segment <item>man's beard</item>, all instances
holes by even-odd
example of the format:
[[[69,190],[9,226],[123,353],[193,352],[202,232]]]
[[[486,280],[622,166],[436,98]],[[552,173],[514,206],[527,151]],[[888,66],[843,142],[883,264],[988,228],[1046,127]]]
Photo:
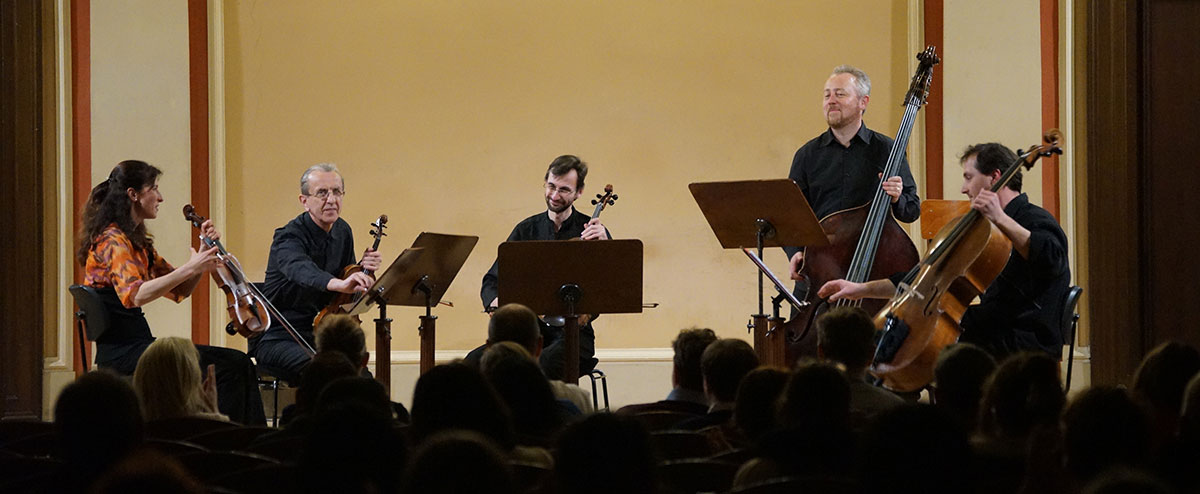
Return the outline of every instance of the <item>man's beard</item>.
[[[561,213],[567,210],[571,207],[571,203],[564,202],[563,205],[557,208],[554,205],[551,199],[546,198],[546,202],[548,210],[556,214]]]

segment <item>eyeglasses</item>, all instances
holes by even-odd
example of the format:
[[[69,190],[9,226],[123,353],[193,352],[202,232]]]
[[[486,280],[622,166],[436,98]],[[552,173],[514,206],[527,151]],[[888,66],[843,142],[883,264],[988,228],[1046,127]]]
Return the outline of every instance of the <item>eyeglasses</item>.
[[[545,189],[548,194],[553,192],[557,190],[560,195],[570,195],[574,193],[573,189],[566,187],[558,187],[551,183],[545,183]]]
[[[307,195],[323,200],[327,200],[330,196],[339,198],[345,195],[345,190],[338,188],[336,189],[320,189],[313,193]]]

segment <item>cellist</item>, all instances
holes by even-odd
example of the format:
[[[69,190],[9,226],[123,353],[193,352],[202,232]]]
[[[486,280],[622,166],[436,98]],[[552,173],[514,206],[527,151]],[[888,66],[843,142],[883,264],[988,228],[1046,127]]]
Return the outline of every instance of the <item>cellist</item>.
[[[304,211],[274,232],[262,291],[309,344],[313,344],[313,320],[317,313],[331,301],[336,292],[351,293],[366,291],[373,285],[374,279],[361,271],[342,277],[343,269],[356,263],[351,226],[339,216],[346,191],[343,179],[334,163],[322,163],[307,168],[301,176],[299,202]],[[274,318],[271,327],[260,336],[253,337],[249,342],[249,351],[257,360],[262,369],[286,381],[296,383],[311,357]],[[371,272],[382,265],[382,256],[375,250],[367,249],[358,263]]]
[[[863,71],[848,65],[839,65],[824,84],[822,109],[829,129],[807,143],[796,152],[788,176],[798,184],[818,218],[824,218],[833,213],[870,203],[893,144],[890,137],[867,128],[863,119],[870,97],[871,81]],[[910,224],[920,216],[920,198],[906,158],[902,158],[898,175],[883,181],[882,187],[891,199],[892,213],[897,220]],[[804,252],[800,247],[786,247],[785,252],[790,258],[790,277],[798,282],[795,291],[799,297],[807,290],[800,273]]]
[[[996,193],[989,190],[1000,178],[1005,168],[1018,159],[1013,151],[998,143],[969,145],[962,154],[963,182],[961,190],[971,200],[971,206],[996,226],[1012,242],[1012,252],[1002,272],[980,297],[980,302],[968,308],[961,322],[963,332],[958,340],[983,347],[999,359],[1023,350],[1043,351],[1057,359],[1061,356],[1062,337],[1059,326],[1059,319],[1070,281],[1066,236],[1055,218],[1046,210],[1029,202],[1028,196],[1021,192],[1022,178],[1020,171]],[[830,281],[820,288],[818,295],[832,299],[891,298],[905,272],[892,277],[859,284],[841,280]]]
[[[168,263],[157,251],[144,222],[157,217],[160,203],[165,201],[157,185],[162,173],[157,167],[139,160],[125,160],[115,166],[107,179],[94,187],[84,208],[77,258],[84,267],[84,284],[96,289],[108,312],[109,327],[96,342],[96,365],[126,376],[132,375],[142,354],[155,338],[142,310],[143,306],[162,297],[179,303],[191,294],[206,274],[217,267],[216,247],[192,252],[189,260],[177,268]],[[197,345],[202,370],[214,366],[219,410],[233,420],[246,425],[265,425],[265,417],[252,362],[247,355],[235,349]],[[201,226],[201,231],[212,239],[221,237],[209,220]]]

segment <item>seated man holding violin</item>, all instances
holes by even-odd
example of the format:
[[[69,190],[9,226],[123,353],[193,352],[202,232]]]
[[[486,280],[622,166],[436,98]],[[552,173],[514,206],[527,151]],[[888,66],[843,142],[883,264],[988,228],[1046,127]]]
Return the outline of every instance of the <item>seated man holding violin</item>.
[[[506,241],[557,240],[581,239],[586,240],[606,240],[611,238],[608,231],[597,219],[576,210],[573,206],[582,193],[588,171],[587,164],[574,155],[565,155],[555,158],[544,175],[545,184],[544,195],[547,210],[533,215],[517,223]],[[562,376],[564,359],[562,318],[545,317],[540,320],[544,346],[538,362],[549,379],[558,379]],[[579,368],[580,376],[589,373],[595,366],[595,333],[587,315],[582,315],[580,319],[579,355],[580,359]],[[482,280],[481,298],[485,308],[489,313],[499,307],[498,292],[498,260],[491,267]],[[471,351],[465,359],[469,362],[478,362],[486,345]]]
[[[963,332],[958,340],[980,346],[999,359],[1021,351],[1031,350],[1044,352],[1056,358],[1061,356],[1062,338],[1059,321],[1071,277],[1067,256],[1067,238],[1055,218],[1044,209],[1029,202],[1027,195],[1021,192],[1021,176],[1020,172],[996,192],[990,190],[1010,164],[1017,160],[1017,154],[1000,143],[970,145],[962,154],[963,182],[961,192],[969,197],[972,207],[990,221],[1011,241],[1012,251],[1002,272],[980,297],[979,303],[968,308],[960,324]],[[836,279],[819,288],[818,296],[831,300],[871,298],[892,298],[905,272],[888,278],[859,284]]]
[[[296,331],[294,335],[284,327],[284,323],[273,318],[271,326],[262,334],[249,340],[249,353],[255,357],[261,370],[289,382],[298,382],[301,370],[311,359],[314,317],[339,293],[365,292],[375,281],[362,271],[343,276],[344,269],[355,264],[353,237],[350,225],[339,217],[345,190],[344,181],[334,164],[322,163],[308,168],[301,176],[299,201],[305,211],[274,232],[262,291]],[[381,254],[367,248],[359,264],[369,272],[378,269],[382,262]]]

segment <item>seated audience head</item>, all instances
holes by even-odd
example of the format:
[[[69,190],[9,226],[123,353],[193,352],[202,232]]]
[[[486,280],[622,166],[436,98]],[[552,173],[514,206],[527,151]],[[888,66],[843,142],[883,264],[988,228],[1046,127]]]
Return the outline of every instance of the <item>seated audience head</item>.
[[[393,417],[391,404],[382,385],[375,380],[359,377],[345,377],[329,383],[319,395],[300,457],[297,464],[302,484],[307,492],[337,492],[345,494],[396,492],[407,456],[407,448],[402,433]]]
[[[872,359],[875,347],[874,335],[876,330],[870,315],[863,309],[853,306],[846,306],[833,309],[820,316],[816,321],[818,348],[818,353],[822,358],[844,365],[848,377],[861,379]]]
[[[935,379],[934,397],[936,405],[953,415],[966,430],[973,430],[978,414],[979,406],[985,382],[994,370],[997,364],[991,354],[979,347],[968,343],[957,343],[944,348],[937,358],[934,371]]]
[[[462,429],[475,431],[494,441],[502,450],[509,451],[514,445],[513,433],[510,413],[492,387],[478,370],[460,362],[437,366],[420,376],[415,387],[412,404],[410,436],[415,444],[420,444],[435,433],[450,429]]]
[[[143,418],[138,399],[132,387],[120,377],[106,370],[96,370],[83,375],[64,388],[56,402],[54,412],[54,425],[60,456],[68,465],[73,475],[80,480],[80,485],[86,485],[98,475],[136,449],[143,441]]]
[[[1151,423],[1154,429],[1156,443],[1164,441],[1177,432],[1185,388],[1190,380],[1200,372],[1200,352],[1186,344],[1178,342],[1166,342],[1156,347],[1147,354],[1135,371],[1131,388],[1133,397],[1148,406],[1153,419]]]
[[[846,429],[848,425],[850,405],[850,390],[847,376],[838,368],[832,364],[813,361],[801,362],[789,378],[779,404],[779,425],[786,428],[809,430],[828,429]]]
[[[647,431],[634,418],[613,414],[603,413],[589,416],[583,420],[569,426],[560,437],[555,457],[555,475],[559,487],[558,492],[585,494],[619,493],[646,494],[655,492],[655,468],[656,462]]]
[[[884,411],[868,423],[862,438],[862,451],[869,452],[859,460],[860,476],[864,483],[863,492],[889,492],[952,493],[971,492],[972,454],[966,433],[945,410],[920,404],[904,404],[899,407]],[[928,469],[930,465],[938,465],[938,475],[919,474]]]
[[[675,387],[701,392],[703,391],[703,377],[701,367],[701,359],[705,349],[718,338],[713,330],[706,328],[683,329],[671,343],[674,351],[672,380]]]
[[[541,354],[542,346],[542,338],[537,316],[532,310],[521,304],[512,303],[503,305],[493,312],[489,322],[488,331],[488,343],[493,344],[505,341],[514,342],[524,347],[534,358]]]
[[[156,340],[148,346],[139,359],[133,377],[133,385],[140,399],[145,419],[149,421],[170,418],[219,413],[205,398],[198,351],[192,341],[178,337],[165,337]]]
[[[343,353],[336,351],[325,351],[317,353],[302,371],[299,387],[296,392],[296,413],[305,414],[310,412],[315,408],[318,398],[327,385],[338,379],[357,376],[360,371]]]
[[[1189,382],[1185,392],[1183,408],[1181,414],[1180,430],[1179,435],[1181,439],[1189,441],[1200,441],[1200,374],[1196,374]]]
[[[481,361],[481,371],[511,412],[515,431],[526,439],[535,439],[539,444],[547,440],[563,426],[563,416],[549,383],[538,365],[524,348],[513,342],[500,342],[492,345],[485,351]]]
[[[983,397],[980,403],[979,431],[986,439],[1024,440],[1038,427],[1057,428],[1065,400],[1059,375],[1059,363],[1046,354],[1028,352],[1014,355],[1003,361],[985,384]]]
[[[315,330],[315,342],[318,353],[332,351],[340,352],[360,369],[365,368],[369,360],[369,353],[366,349],[364,332],[359,324],[350,316],[342,314],[326,316]]]
[[[448,494],[482,492],[502,494],[518,492],[505,454],[487,438],[475,432],[462,430],[450,430],[435,434],[414,452],[412,461],[406,470],[403,493]]]
[[[710,344],[704,351],[701,358],[701,367],[705,393],[709,398],[710,404],[714,405],[719,403],[732,404],[735,399],[738,386],[744,376],[758,366],[758,358],[752,347],[745,341],[738,339],[721,339]]]
[[[1105,386],[1095,386],[1082,392],[1070,405],[1063,416],[1064,434],[1064,453],[1067,470],[1084,484],[1111,467],[1141,465],[1149,452],[1149,424],[1144,409],[1132,400],[1126,390]]]
[[[754,441],[767,432],[774,428],[776,424],[777,404],[790,375],[786,370],[770,367],[760,367],[748,373],[742,380],[736,394],[733,419],[735,424],[745,435],[747,439]]]

